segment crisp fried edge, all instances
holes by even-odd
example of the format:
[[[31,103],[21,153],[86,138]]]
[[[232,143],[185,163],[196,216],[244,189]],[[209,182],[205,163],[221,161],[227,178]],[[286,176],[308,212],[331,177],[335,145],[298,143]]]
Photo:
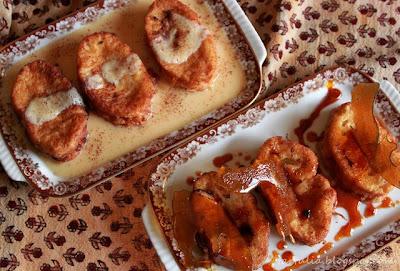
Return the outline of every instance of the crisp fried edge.
[[[201,91],[212,81],[216,69],[217,59],[214,43],[214,38],[210,35],[204,39],[202,44],[198,50],[185,62],[180,64],[169,64],[162,61],[153,49],[150,42],[156,37],[157,30],[156,32],[153,28],[152,17],[154,13],[160,13],[167,9],[174,9],[177,13],[201,24],[200,20],[196,12],[191,9],[187,6],[179,1],[175,0],[156,0],[150,7],[145,19],[145,30],[148,44],[152,50],[153,54],[173,85],[184,88],[188,91]],[[203,69],[198,69],[198,66],[204,62]],[[182,69],[187,72],[182,74],[178,71]],[[193,72],[188,74],[187,71],[191,71]]]
[[[27,64],[20,70],[18,74],[11,92],[11,103],[12,107],[17,114],[22,123],[25,128],[25,131],[29,139],[38,150],[43,153],[46,154],[55,160],[62,162],[69,161],[78,156],[86,142],[88,133],[87,128],[88,113],[86,111],[83,106],[76,105],[69,107],[59,114],[55,119],[51,120],[46,123],[56,122],[71,110],[74,110],[79,107],[81,112],[77,112],[77,114],[86,114],[85,126],[76,144],[76,148],[65,155],[61,156],[47,150],[46,146],[42,146],[34,134],[35,125],[31,124],[25,117],[25,112],[29,102],[25,106],[20,104],[17,93],[21,91],[19,87],[26,80],[24,80],[26,73],[32,73],[42,69],[49,72],[53,78],[58,78],[63,80],[61,88],[48,93],[48,92],[36,95],[32,95],[31,100],[37,97],[42,97],[60,91],[68,91],[72,86],[71,82],[64,75],[59,68],[43,60],[37,60]],[[29,93],[32,94],[32,89]]]
[[[109,109],[113,106],[102,101],[96,93],[104,90],[107,91],[108,86],[102,89],[89,91],[85,86],[85,78],[81,71],[85,63],[89,59],[83,59],[82,54],[85,50],[84,48],[87,43],[97,42],[99,38],[104,40],[109,39],[113,39],[113,43],[116,43],[126,51],[130,53],[134,53],[128,45],[118,38],[115,34],[107,32],[96,32],[85,37],[79,44],[77,56],[77,67],[78,79],[91,108],[101,117],[115,125],[130,126],[144,124],[152,115],[151,107],[152,99],[155,94],[155,86],[152,78],[148,73],[146,68],[143,63],[141,64],[142,74],[140,91],[136,90],[142,95],[137,94],[141,101],[135,103],[139,106],[135,106],[136,109],[134,113],[128,110],[132,114],[128,116],[128,114],[118,115],[111,113]]]
[[[294,238],[310,246],[321,242],[325,239],[327,234],[328,234],[334,209],[337,201],[336,192],[331,186],[329,180],[317,173],[318,159],[315,153],[309,148],[295,141],[287,140],[280,136],[276,136],[267,139],[259,149],[258,152],[257,157],[254,163],[260,163],[267,158],[265,151],[265,148],[269,147],[272,144],[290,144],[291,148],[298,146],[304,155],[309,155],[310,160],[316,165],[311,169],[312,177],[301,181],[300,184],[307,181],[312,180],[313,183],[317,181],[316,178],[323,179],[325,184],[329,184],[329,188],[324,190],[325,193],[320,197],[316,203],[318,206],[327,205],[332,210],[322,213],[328,215],[320,215],[325,221],[323,227],[316,230],[314,235],[305,235],[297,230],[292,228],[292,224],[289,222],[290,231]],[[260,193],[266,202],[270,205],[269,196],[264,189],[269,190],[268,183],[264,186],[260,185]],[[294,191],[298,184],[294,186],[290,186],[291,191],[290,192],[292,199],[297,201],[298,197],[301,197]],[[296,212],[294,219],[299,220],[300,215]],[[269,206],[275,217],[277,212],[270,206]]]
[[[359,180],[353,176],[343,168],[337,160],[338,158],[336,154],[338,147],[336,143],[339,137],[343,136],[339,127],[338,123],[342,121],[350,106],[350,102],[341,105],[332,111],[326,128],[321,150],[321,157],[324,165],[330,173],[337,181],[338,184],[346,190],[357,195],[362,197],[362,200],[369,200],[383,196],[387,194],[391,190],[392,186],[388,183],[379,187],[383,190],[381,192],[369,190],[362,185],[362,180]]]

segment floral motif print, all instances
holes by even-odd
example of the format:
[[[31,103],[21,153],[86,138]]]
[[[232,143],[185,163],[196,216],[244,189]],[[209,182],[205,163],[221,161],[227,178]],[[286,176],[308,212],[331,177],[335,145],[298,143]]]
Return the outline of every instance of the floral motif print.
[[[102,271],[119,269],[124,270],[162,270],[161,265],[141,221],[141,212],[148,196],[142,192],[146,184],[140,181],[148,178],[149,171],[158,160],[154,161],[125,174],[119,178],[114,178],[112,182],[106,182],[87,192],[67,198],[45,198],[26,184],[10,182],[4,172],[0,172],[0,205],[6,207],[1,209],[0,220],[0,243],[5,244],[0,247],[0,270],[35,270],[46,271],[77,270]],[[140,187],[135,185],[140,182]]]
[[[400,85],[400,68],[398,64],[400,53],[398,46],[400,35],[399,7],[397,1],[340,0],[312,1],[290,1],[262,0],[258,1],[240,0],[241,5],[254,24],[256,29],[262,38],[269,52],[268,59],[264,67],[265,83],[270,93],[293,83],[298,79],[333,65],[348,65],[353,66],[378,79],[386,78],[396,84],[397,89]]]
[[[99,182],[112,176],[150,156],[169,147],[183,139],[199,131],[247,105],[252,101],[259,92],[261,81],[260,71],[255,58],[244,36],[238,29],[237,25],[223,4],[220,0],[207,0],[205,4],[209,6],[210,12],[214,12],[221,26],[225,31],[236,50],[236,54],[244,68],[246,79],[246,84],[240,93],[236,97],[219,108],[203,116],[194,122],[189,124],[178,130],[157,139],[112,161],[108,162],[86,174],[69,180],[65,182],[55,182],[45,174],[39,164],[32,156],[30,151],[17,142],[17,138],[13,124],[15,120],[10,106],[6,104],[0,105],[0,126],[3,137],[11,152],[20,170],[28,181],[37,188],[51,196],[67,196],[92,186]],[[0,54],[0,66],[2,75],[14,64],[17,57],[22,57],[28,54],[46,39],[52,40],[65,34],[79,26],[89,23],[115,9],[122,8],[127,4],[127,0],[106,0],[100,5],[89,7],[53,24],[48,25],[26,37],[4,48]]]
[[[159,157],[150,162],[79,195],[89,194],[90,200],[87,205],[77,204],[78,210],[72,205],[68,198],[54,199],[41,195],[27,185],[11,182],[0,167],[0,223],[0,260],[0,270],[38,270],[42,271],[81,270],[97,271],[116,270],[162,270],[159,260],[148,239],[141,221],[141,212],[147,198],[147,183],[149,172],[157,165]],[[268,93],[284,88],[299,79],[327,67],[338,64],[355,66],[367,74],[378,79],[386,78],[400,88],[400,52],[399,48],[400,32],[400,6],[397,0],[330,0],[316,1],[306,0],[288,1],[266,0],[240,0],[242,7],[253,23],[269,51],[269,55],[264,68],[265,80]],[[64,15],[79,6],[93,4],[95,0],[72,1],[68,0],[5,0],[0,3],[0,28],[1,44],[6,43]],[[361,250],[353,251],[345,257],[353,264],[352,271],[395,270],[397,263],[392,260],[400,248],[400,238],[360,262],[355,262],[366,254],[361,251],[371,251],[382,246],[387,241],[384,236],[373,236],[378,242],[367,242],[360,245]],[[120,227],[117,232],[110,229],[113,222],[124,223],[122,217],[126,217],[133,228],[125,235]],[[79,223],[79,219],[85,221],[87,229],[79,234],[68,230],[67,226],[74,220]],[[282,98],[279,103],[272,104],[269,110],[276,110],[297,93],[294,89],[291,94]],[[255,120],[262,117],[262,112],[255,110],[239,122],[243,124],[247,118]],[[200,143],[214,142],[213,131],[199,139]],[[35,232],[36,227],[28,228],[32,224],[40,225],[39,215],[47,225],[39,232]],[[309,89],[318,87],[318,81],[314,81]],[[398,224],[392,231],[400,234]],[[68,23],[57,27],[68,29]],[[120,197],[128,196],[126,200],[119,201]],[[67,187],[59,186],[59,193]],[[331,270],[340,270],[334,265]],[[191,152],[184,155],[190,156]]]
[[[299,83],[280,92],[268,99],[257,104],[248,110],[221,124],[216,128],[204,132],[196,138],[164,157],[160,162],[149,180],[150,197],[156,215],[165,234],[166,238],[170,244],[177,259],[182,260],[182,252],[175,243],[173,228],[172,223],[173,219],[171,211],[167,201],[167,192],[165,188],[169,179],[178,167],[188,162],[200,152],[204,144],[214,143],[232,135],[237,129],[241,128],[251,127],[260,123],[264,117],[267,119],[269,113],[281,111],[290,105],[296,104],[305,95],[311,95],[326,84],[330,80],[339,83],[354,85],[361,82],[368,82],[372,79],[350,68],[340,68],[327,70],[311,78]],[[343,270],[389,242],[400,236],[399,226],[400,220],[398,220],[383,229],[378,233],[363,240],[361,244],[351,247],[350,250],[341,255],[335,256],[337,260],[320,264],[315,270]],[[396,137],[400,138],[400,132],[392,127],[397,128],[399,115],[384,96],[380,95],[378,102],[378,106],[382,112],[386,112],[390,116],[395,116],[395,118],[383,116],[385,123],[393,130]]]

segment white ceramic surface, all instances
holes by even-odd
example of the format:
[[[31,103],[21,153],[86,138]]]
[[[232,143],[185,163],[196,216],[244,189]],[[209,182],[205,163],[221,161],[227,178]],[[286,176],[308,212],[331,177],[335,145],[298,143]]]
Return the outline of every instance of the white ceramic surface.
[[[234,19],[238,24],[243,33],[248,41],[257,59],[258,64],[261,66],[264,62],[267,56],[267,52],[263,43],[260,37],[251,23],[249,19],[245,14],[243,10],[240,6],[236,0],[223,0],[224,3]]]
[[[241,62],[247,74],[253,71],[258,77],[257,86],[250,87],[255,79],[249,79],[247,88],[237,98],[191,123],[179,130],[156,139],[118,158],[104,164],[81,176],[77,176],[69,179],[56,175],[36,153],[36,150],[26,149],[13,140],[12,124],[0,125],[2,133],[0,143],[0,160],[7,174],[16,181],[23,181],[27,180],[37,189],[50,196],[65,196],[75,193],[106,180],[155,156],[177,145],[188,137],[207,127],[226,116],[248,105],[256,99],[261,88],[261,66],[265,59],[267,52],[260,38],[248,19],[235,0],[222,0],[213,2],[211,10],[216,14],[228,36],[232,38],[232,45],[237,47],[238,51],[249,52],[241,56]],[[88,24],[104,15],[117,9],[123,9],[127,0],[106,0],[102,6],[93,6],[47,26],[6,47],[0,53],[0,68],[2,75],[11,66],[16,63],[24,57],[79,28]],[[1,112],[0,116],[7,119],[8,109]]]
[[[339,68],[319,75],[312,79],[296,85],[267,100],[257,104],[243,113],[221,124],[167,155],[162,160],[151,178],[149,188],[153,206],[159,222],[164,230],[168,240],[173,244],[169,246],[171,249],[175,240],[172,235],[170,214],[173,192],[181,190],[192,190],[186,182],[188,176],[195,176],[196,171],[204,172],[216,169],[212,162],[213,158],[228,153],[234,154],[240,152],[255,158],[257,150],[267,138],[279,135],[294,140],[298,140],[293,131],[298,125],[300,120],[308,117],[311,113],[325,97],[327,93],[326,83],[330,78],[334,83],[334,87],[340,89],[342,94],[338,101],[324,109],[309,130],[320,134],[325,128],[330,111],[339,105],[350,100],[352,87],[358,82],[369,80],[356,72]],[[334,215],[326,242],[333,242],[333,248],[326,254],[331,258],[335,256],[347,260],[333,263],[325,261],[323,255],[317,266],[312,267],[318,270],[342,270],[355,261],[364,257],[390,240],[400,235],[400,213],[398,207],[383,209],[378,209],[375,216],[364,219],[363,225],[353,230],[352,236],[335,242],[334,237],[339,230],[348,221],[339,215]],[[171,261],[173,261],[172,253],[166,254],[168,246],[161,232],[149,231],[150,237],[157,246],[159,255],[166,266],[174,266]],[[286,250],[293,251],[295,260],[300,260],[321,248],[322,243],[311,247],[299,244],[289,244]],[[271,251],[276,250],[276,244],[280,239],[274,229],[270,237],[269,249],[271,258]],[[389,112],[389,102],[382,98],[376,108],[377,113],[383,110]],[[395,188],[389,194],[393,201],[398,203],[400,199],[400,190]],[[289,265],[283,261],[279,259],[273,266],[279,270]],[[346,210],[337,207],[337,212],[347,217]],[[359,206],[360,213],[363,214],[366,206],[362,202]],[[157,223],[153,220],[145,220],[146,229],[150,227],[149,223]],[[309,264],[299,270],[308,270],[312,268]],[[399,129],[395,127],[393,131],[399,138]],[[316,144],[306,141],[316,151]],[[388,120],[396,127],[396,120]],[[179,250],[174,250],[175,255],[179,255]],[[217,265],[215,270],[221,270]]]
[[[20,171],[18,166],[15,161],[7,147],[2,136],[0,135],[0,162],[7,174],[12,180],[22,182],[26,182],[26,181],[24,177]]]

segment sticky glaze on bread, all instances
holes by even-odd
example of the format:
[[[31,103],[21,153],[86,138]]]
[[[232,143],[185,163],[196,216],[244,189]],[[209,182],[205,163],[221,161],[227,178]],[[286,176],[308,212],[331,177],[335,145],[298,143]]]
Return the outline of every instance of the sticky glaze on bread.
[[[359,195],[365,199],[371,199],[385,195],[391,190],[392,186],[382,177],[374,172],[370,165],[368,160],[360,148],[352,132],[354,125],[353,115],[350,103],[345,103],[334,110],[331,114],[327,129],[326,129],[323,143],[322,152],[324,163],[331,171],[335,176],[339,184],[343,186],[347,190]],[[388,131],[384,129],[382,131]]]
[[[260,192],[270,206],[275,217],[278,222],[276,226],[279,234],[284,235],[289,233],[293,236],[295,240],[308,245],[313,245],[323,241],[327,235],[330,227],[332,214],[336,204],[337,196],[336,192],[331,186],[329,181],[321,175],[317,174],[318,162],[317,157],[312,150],[294,141],[286,140],[282,137],[276,136],[265,141],[259,151],[255,164],[269,164],[273,169],[273,174],[278,184],[277,186],[268,182],[263,182],[259,184]]]

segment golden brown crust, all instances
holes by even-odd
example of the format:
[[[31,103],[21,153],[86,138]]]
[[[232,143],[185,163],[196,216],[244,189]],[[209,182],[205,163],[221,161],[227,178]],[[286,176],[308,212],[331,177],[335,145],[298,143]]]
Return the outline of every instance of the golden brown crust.
[[[211,195],[218,200],[220,204],[229,215],[230,218],[234,224],[239,230],[246,243],[246,247],[241,249],[249,250],[248,251],[251,257],[251,265],[253,269],[259,267],[267,257],[268,253],[268,249],[270,229],[269,221],[266,218],[262,211],[258,208],[255,196],[249,193],[226,193],[220,186],[216,185],[218,178],[222,178],[215,172],[209,172],[203,174],[194,182],[194,191],[203,191]],[[240,251],[236,251],[236,253],[240,253]]]
[[[162,61],[157,54],[153,51],[159,63],[166,73],[174,85],[184,88],[190,91],[199,91],[204,89],[211,81],[215,72],[217,61],[213,38],[212,35],[208,35],[203,41],[200,47],[196,52],[192,54],[186,62],[179,64],[172,64]],[[151,6],[145,18],[145,29],[150,47],[152,48],[151,41],[165,31],[163,24],[165,17],[172,12],[177,13],[191,20],[201,24],[200,20],[195,12],[187,6],[179,1],[175,0],[155,0]]]
[[[374,172],[370,166],[367,158],[363,153],[352,133],[354,126],[353,116],[350,103],[345,103],[334,110],[331,114],[327,129],[326,130],[321,154],[325,164],[337,180],[340,185],[347,190],[359,195],[364,199],[371,199],[385,195],[391,190],[392,186],[379,175]]]
[[[278,185],[276,185],[266,182],[259,183],[260,192],[269,204],[277,220],[277,230],[281,235],[292,234],[296,241],[302,242],[308,245],[313,245],[322,241],[328,233],[334,208],[336,204],[336,192],[330,185],[329,181],[325,178],[317,173],[318,161],[316,155],[308,148],[296,142],[286,140],[281,137],[272,137],[266,141],[260,149],[256,160],[253,164],[268,164],[271,168]]]
[[[41,151],[47,154],[53,158],[60,161],[66,161],[71,160],[77,156],[85,143],[87,134],[87,123],[88,115],[83,106],[77,105],[73,105],[64,110],[55,118],[40,125],[33,125],[25,116],[25,112],[30,102],[35,98],[48,96],[57,92],[70,90],[73,86],[70,82],[61,72],[58,68],[44,61],[38,60],[24,66],[19,73],[16,79],[11,95],[13,108],[18,115],[26,129],[27,134],[32,143]]]
[[[194,216],[194,223],[196,227],[196,239],[200,247],[207,252],[214,262],[218,264],[234,270],[251,270],[252,264],[250,251],[245,240],[238,229],[229,217],[224,209],[213,196],[203,191],[199,190],[193,192],[191,195],[191,206]]]
[[[103,87],[96,89],[92,89],[88,87],[87,82],[88,78],[95,74],[101,74],[102,65],[107,61],[114,59],[121,61],[125,60],[128,56],[134,54],[129,46],[123,42],[115,34],[104,32],[98,32],[85,37],[79,45],[77,62],[78,68],[78,77],[83,87],[85,94],[94,110],[102,117],[116,125],[139,125],[144,123],[151,115],[151,102],[155,92],[155,85],[142,62],[139,71],[134,74],[124,76],[120,81],[117,86],[105,80]]]

